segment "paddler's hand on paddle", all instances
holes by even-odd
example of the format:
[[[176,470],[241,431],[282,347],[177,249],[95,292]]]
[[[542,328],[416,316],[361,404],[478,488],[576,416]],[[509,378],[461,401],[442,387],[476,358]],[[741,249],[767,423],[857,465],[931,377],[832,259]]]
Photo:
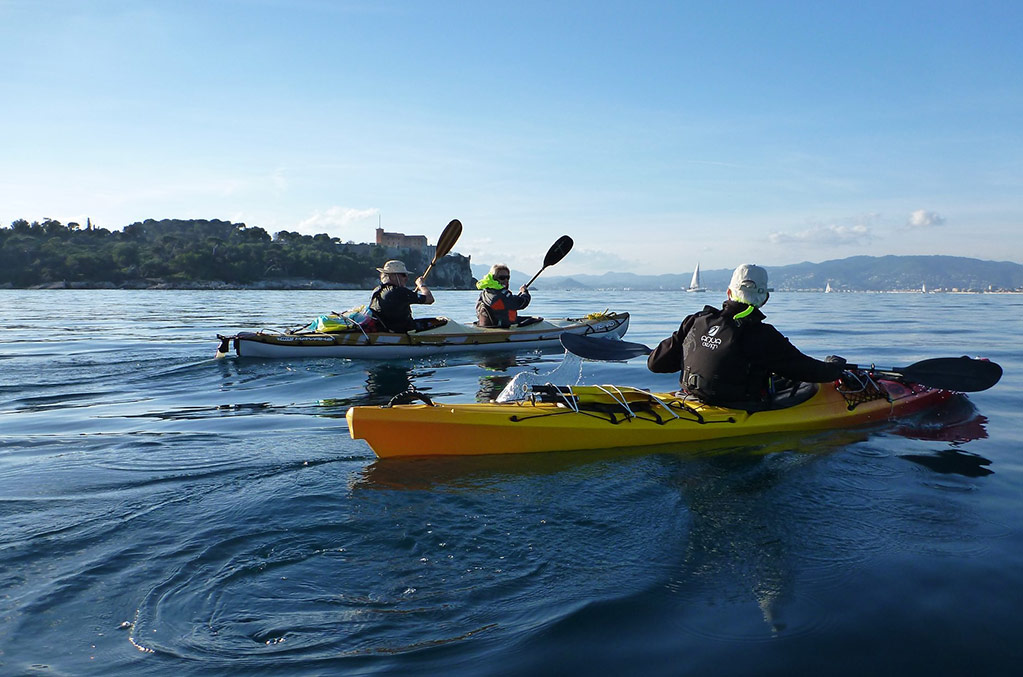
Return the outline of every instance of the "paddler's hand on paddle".
[[[842,357],[834,355],[827,355],[824,361],[834,369],[834,378],[840,378],[846,369],[847,363],[846,359]]]
[[[524,294],[528,295],[529,294],[528,289],[527,287],[523,285],[524,286],[520,286],[519,291],[520,294]]]
[[[434,301],[434,297],[429,288],[425,286],[424,277],[420,276],[415,281],[416,292],[423,298],[423,303],[428,304],[432,304]]]

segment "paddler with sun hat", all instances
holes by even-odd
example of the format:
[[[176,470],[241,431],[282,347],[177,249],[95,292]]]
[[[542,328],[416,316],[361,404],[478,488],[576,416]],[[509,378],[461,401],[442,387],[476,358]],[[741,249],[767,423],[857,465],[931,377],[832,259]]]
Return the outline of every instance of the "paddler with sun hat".
[[[435,299],[429,288],[425,286],[424,277],[418,277],[415,282],[415,291],[406,286],[410,272],[401,260],[388,260],[383,267],[377,268],[380,275],[380,285],[373,290],[369,306],[371,317],[382,325],[384,331],[403,333],[417,329],[410,306],[416,304],[432,305]]]

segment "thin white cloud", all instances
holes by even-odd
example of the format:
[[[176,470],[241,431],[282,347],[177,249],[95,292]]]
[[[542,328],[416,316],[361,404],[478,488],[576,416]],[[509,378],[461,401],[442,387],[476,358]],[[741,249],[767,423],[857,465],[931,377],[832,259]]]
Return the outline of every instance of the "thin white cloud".
[[[943,225],[946,221],[944,217],[935,212],[928,211],[923,209],[912,211],[906,224],[911,228],[929,228]]]
[[[355,224],[366,225],[361,223],[379,214],[379,209],[375,208],[363,209],[357,209],[348,207],[332,206],[325,210],[316,212],[296,225],[295,230],[300,233],[310,235],[325,233],[334,237],[339,237],[346,240],[350,239],[360,241],[353,235],[366,231],[365,227],[352,230],[351,226]]]
[[[770,234],[768,239],[773,244],[784,244],[797,243],[835,245],[849,245],[869,242],[873,237],[873,233],[870,227],[864,224],[848,225],[829,224],[831,225],[820,225],[796,232],[775,232]]]
[[[603,250],[589,249],[574,249],[566,256],[565,260],[573,270],[598,273],[607,271],[624,270],[632,270],[640,265],[637,261],[625,258],[615,253]]]

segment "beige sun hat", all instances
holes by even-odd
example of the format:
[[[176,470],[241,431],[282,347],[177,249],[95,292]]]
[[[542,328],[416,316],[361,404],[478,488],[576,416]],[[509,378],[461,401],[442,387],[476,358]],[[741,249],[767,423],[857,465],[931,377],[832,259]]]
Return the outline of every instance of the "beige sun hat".
[[[768,300],[768,275],[765,269],[754,264],[742,264],[734,270],[728,289],[732,299],[741,302],[757,307],[762,306]]]
[[[403,262],[399,260],[388,260],[382,268],[376,268],[379,272],[387,274],[410,274]]]

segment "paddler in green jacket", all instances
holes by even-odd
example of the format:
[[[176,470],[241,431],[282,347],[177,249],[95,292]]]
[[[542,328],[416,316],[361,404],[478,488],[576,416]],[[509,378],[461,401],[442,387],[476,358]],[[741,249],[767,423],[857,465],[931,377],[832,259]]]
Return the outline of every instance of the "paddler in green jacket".
[[[476,307],[478,326],[508,328],[525,320],[518,316],[518,311],[528,306],[531,299],[528,290],[525,286],[520,287],[518,295],[509,291],[510,277],[510,270],[506,264],[494,264],[486,275],[476,285],[481,291]]]
[[[681,372],[680,383],[683,391],[709,404],[745,408],[765,403],[773,392],[773,376],[780,376],[794,381],[819,383],[833,381],[842,377],[846,361],[842,357],[828,356],[824,362],[805,355],[774,327],[764,322],[765,316],[759,309],[769,298],[767,270],[754,264],[743,264],[734,270],[727,292],[727,299],[719,310],[708,305],[700,312],[687,316],[673,335],[662,341],[648,357],[648,369],[658,373]]]

